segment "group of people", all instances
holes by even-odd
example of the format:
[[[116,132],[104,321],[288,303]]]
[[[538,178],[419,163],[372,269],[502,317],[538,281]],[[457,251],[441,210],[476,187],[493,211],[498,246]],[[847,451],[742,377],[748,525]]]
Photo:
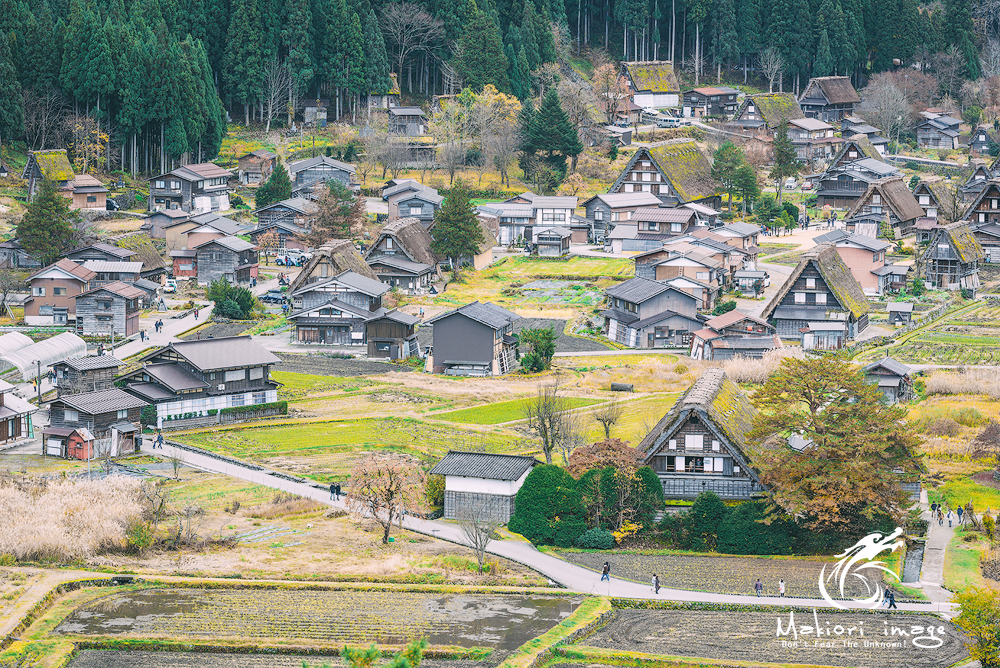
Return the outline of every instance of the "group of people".
[[[894,589],[888,586],[884,594],[883,600],[879,607],[885,606],[889,609],[899,609],[896,605]]]
[[[334,483],[330,483],[330,500],[340,500],[341,492],[341,485]]]
[[[154,330],[158,333],[162,331],[164,324],[161,318],[154,323]]]
[[[963,517],[964,513],[963,507],[959,506],[954,514],[949,506],[945,514],[942,504],[933,503],[930,507],[932,520],[936,519],[940,527],[943,526],[945,519],[947,519],[949,528],[953,526],[953,519],[957,515],[958,524],[962,526],[964,519]]]
[[[761,597],[763,594],[764,586],[760,578],[757,578],[754,584],[754,590],[757,597]],[[786,586],[783,579],[779,579],[778,589],[779,597],[784,597],[786,592]]]

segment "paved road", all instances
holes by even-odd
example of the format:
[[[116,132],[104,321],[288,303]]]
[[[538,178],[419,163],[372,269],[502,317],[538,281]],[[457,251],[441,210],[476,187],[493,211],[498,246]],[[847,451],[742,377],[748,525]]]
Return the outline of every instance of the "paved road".
[[[731,595],[662,588],[658,596],[653,594],[650,586],[613,578],[609,581],[600,581],[600,574],[538,551],[529,542],[516,540],[491,541],[487,549],[489,553],[521,563],[568,589],[584,593],[643,599],[657,599],[687,602],[704,602],[765,605],[787,605],[791,603],[812,607],[833,607],[822,599],[796,599]],[[307,497],[331,506],[345,507],[344,501],[334,501],[327,490],[277,477],[267,470],[255,470],[236,464],[224,462],[212,457],[168,445],[161,450],[152,450],[149,443],[144,443],[142,449],[145,454],[162,455],[180,454],[186,465],[203,470],[221,473],[258,484]],[[408,517],[404,521],[404,527],[412,531],[460,544],[466,544],[459,526],[449,522],[431,521]],[[926,603],[900,603],[899,610],[951,613],[954,607],[945,602]]]
[[[113,353],[117,358],[122,360],[152,347],[160,347],[175,341],[179,341],[179,335],[210,319],[213,306],[205,301],[198,309],[198,317],[191,311],[182,318],[168,319],[169,312],[162,313],[164,325],[162,332],[155,332],[151,325],[146,329],[147,337],[146,341],[141,341],[138,335],[134,335],[129,342],[115,348]]]

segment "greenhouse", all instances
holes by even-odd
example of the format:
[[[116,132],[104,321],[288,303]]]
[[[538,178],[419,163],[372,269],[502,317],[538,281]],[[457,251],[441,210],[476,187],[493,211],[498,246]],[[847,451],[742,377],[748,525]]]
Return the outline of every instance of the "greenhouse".
[[[56,336],[30,345],[10,353],[0,355],[5,370],[15,368],[19,371],[21,381],[27,381],[36,378],[40,369],[42,374],[47,373],[49,365],[68,359],[85,356],[87,352],[87,344],[83,339],[70,332],[65,332]]]
[[[24,348],[33,344],[33,340],[21,332],[11,332],[0,336],[0,358]]]

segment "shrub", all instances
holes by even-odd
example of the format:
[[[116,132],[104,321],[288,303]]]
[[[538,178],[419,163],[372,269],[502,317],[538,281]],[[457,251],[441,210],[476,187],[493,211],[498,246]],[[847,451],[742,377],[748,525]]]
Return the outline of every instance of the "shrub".
[[[268,403],[229,407],[222,409],[219,412],[223,414],[236,414],[254,412],[262,410],[278,409],[278,412],[283,415],[287,414],[288,410],[288,401],[278,401]]]
[[[724,302],[719,302],[713,310],[713,315],[722,315],[729,312],[734,310],[738,304],[733,300],[728,301]]]
[[[904,163],[904,167],[909,170],[916,171],[920,170],[921,167],[920,164],[913,160],[909,160]]]
[[[688,372],[688,367],[683,364],[678,364],[674,367],[673,372],[678,375],[682,375]]]
[[[958,435],[961,431],[961,426],[955,420],[948,418],[941,418],[933,421],[926,429],[926,433],[932,435],[936,436],[953,437]]]
[[[427,503],[432,507],[440,507],[444,505],[445,479],[442,475],[435,474],[433,475],[428,475],[425,486],[425,495]]]
[[[596,549],[605,550],[612,549],[615,545],[615,539],[613,534],[610,530],[598,528],[594,528],[587,531],[580,536],[576,541],[576,546],[583,549]]]
[[[707,491],[699,494],[687,515],[685,524],[691,548],[698,551],[714,550],[716,546],[718,528],[727,512],[727,508],[719,497],[713,492]]]
[[[157,423],[157,410],[155,406],[151,405],[147,405],[140,410],[140,422],[143,427],[148,427]]]
[[[569,547],[586,529],[582,504],[575,480],[561,467],[546,464],[534,467],[515,497],[515,512],[509,523],[510,530],[522,535],[533,543]]]
[[[792,554],[799,528],[791,521],[784,519],[773,520],[769,525],[763,523],[768,506],[767,502],[757,501],[742,504],[729,510],[718,529],[717,549],[720,553],[761,555],[774,554]]]

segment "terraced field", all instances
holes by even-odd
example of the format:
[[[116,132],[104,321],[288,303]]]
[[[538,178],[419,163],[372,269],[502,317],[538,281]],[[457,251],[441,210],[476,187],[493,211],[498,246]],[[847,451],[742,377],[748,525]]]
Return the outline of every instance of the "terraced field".
[[[903,344],[892,348],[891,353],[894,358],[904,363],[942,364],[947,365],[1000,364],[1000,306],[985,305],[963,313],[955,319],[945,320],[923,330]]]
[[[572,613],[580,601],[574,598],[418,593],[414,592],[273,590],[265,594],[256,590],[151,589],[110,595],[78,608],[55,628],[55,634],[209,639],[273,639],[303,640],[332,645],[363,644],[399,645],[417,637],[427,637],[431,645],[512,649],[541,634]]]

